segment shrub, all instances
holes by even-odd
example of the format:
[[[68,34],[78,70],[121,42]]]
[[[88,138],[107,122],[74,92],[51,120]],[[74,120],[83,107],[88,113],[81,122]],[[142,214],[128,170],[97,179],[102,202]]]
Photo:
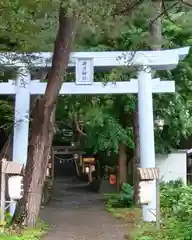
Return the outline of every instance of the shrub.
[[[115,194],[107,194],[108,198],[109,197],[107,201],[107,208],[119,208],[130,207],[132,204],[132,189],[131,185],[127,184],[128,183],[123,183],[121,187],[120,192]]]
[[[138,240],[142,240],[141,236],[144,237],[148,235],[152,238],[148,239],[165,240],[183,240],[192,239],[192,227],[191,229],[192,223],[192,186],[184,185],[180,180],[175,182],[163,183],[160,188],[161,190],[160,194],[161,198],[161,227],[160,231],[154,231],[155,226],[151,226],[151,231],[146,231],[146,229],[139,233],[139,236],[135,238]],[[147,232],[149,234],[143,234]]]
[[[48,231],[49,227],[42,221],[38,221],[36,228],[32,229],[19,229],[9,226],[11,227],[5,227],[2,229],[0,228],[1,233],[0,234],[0,240],[37,240],[41,239],[42,236]]]

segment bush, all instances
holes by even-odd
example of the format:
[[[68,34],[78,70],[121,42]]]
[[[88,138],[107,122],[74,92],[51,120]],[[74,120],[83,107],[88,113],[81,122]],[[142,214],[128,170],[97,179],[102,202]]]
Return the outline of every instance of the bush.
[[[162,214],[165,231],[164,231],[169,238],[165,238],[168,239],[192,239],[192,227],[191,229],[192,223],[192,186],[188,186],[183,184],[180,182],[171,182],[167,184],[163,184],[161,187],[161,207],[163,215]]]
[[[144,237],[145,235],[151,237],[148,239],[165,240],[183,240],[192,239],[192,227],[191,229],[192,223],[192,186],[183,185],[181,181],[177,181],[175,182],[163,183],[160,188],[161,190],[160,197],[161,195],[161,227],[160,231],[154,231],[154,226],[151,226],[151,230],[146,231],[146,227],[136,238],[138,240],[144,239],[140,237]]]
[[[38,221],[36,228],[32,229],[18,229],[10,226],[9,228],[8,226],[1,229],[0,227],[0,240],[37,240],[41,239],[44,234],[48,231],[49,227],[42,221]]]
[[[107,201],[107,208],[121,208],[130,207],[132,204],[132,189],[131,185],[127,184],[128,183],[123,183],[121,187],[121,189],[119,193],[113,194],[107,194],[108,198],[109,197]]]

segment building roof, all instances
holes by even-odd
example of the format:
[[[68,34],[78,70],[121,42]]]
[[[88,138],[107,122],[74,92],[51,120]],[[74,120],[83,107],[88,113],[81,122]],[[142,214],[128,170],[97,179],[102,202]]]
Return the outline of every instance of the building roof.
[[[190,156],[191,155],[192,157],[192,147],[191,149],[187,150],[187,154]]]

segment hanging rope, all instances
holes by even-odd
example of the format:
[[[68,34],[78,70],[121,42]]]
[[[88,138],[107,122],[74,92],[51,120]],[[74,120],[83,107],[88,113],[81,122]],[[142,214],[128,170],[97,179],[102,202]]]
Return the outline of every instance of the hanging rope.
[[[61,163],[61,161],[64,162],[72,162],[74,159],[74,157],[68,158],[63,158],[55,156],[54,157],[54,158],[60,161]]]

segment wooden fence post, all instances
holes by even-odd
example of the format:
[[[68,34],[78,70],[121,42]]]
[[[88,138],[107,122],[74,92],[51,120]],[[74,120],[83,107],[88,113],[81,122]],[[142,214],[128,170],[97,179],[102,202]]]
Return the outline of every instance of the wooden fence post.
[[[7,161],[6,157],[1,160],[1,191],[0,195],[1,199],[0,208],[1,206],[0,213],[0,223],[3,224],[4,224],[5,218],[5,213],[6,195],[6,174],[22,175],[21,174],[23,173],[24,169],[24,168],[23,164],[20,164],[16,162],[11,161]],[[11,200],[13,200],[12,198]]]
[[[4,157],[1,162],[1,195],[0,193],[1,197],[1,216],[0,221],[1,219],[1,224],[4,224],[5,216],[5,186],[6,188],[5,183],[5,170],[6,160]]]
[[[154,213],[155,217],[156,225],[158,231],[160,228],[160,186],[159,175],[160,177],[159,169],[157,168],[137,168],[138,174],[139,174],[139,178],[141,182],[144,181],[142,182],[152,181],[152,180],[156,181],[156,212]],[[146,205],[149,203],[142,203],[142,205]]]
[[[160,182],[158,177],[156,180],[156,225],[158,231],[160,228]]]

